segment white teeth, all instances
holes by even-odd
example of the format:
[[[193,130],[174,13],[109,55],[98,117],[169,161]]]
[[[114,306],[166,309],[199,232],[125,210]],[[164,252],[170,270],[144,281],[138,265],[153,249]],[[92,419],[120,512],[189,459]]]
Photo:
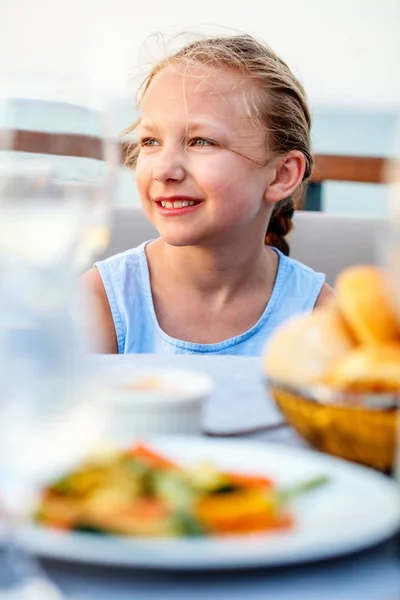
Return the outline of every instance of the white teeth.
[[[176,201],[172,202],[166,201],[161,201],[161,206],[165,208],[182,208],[195,205],[197,203],[194,201]]]

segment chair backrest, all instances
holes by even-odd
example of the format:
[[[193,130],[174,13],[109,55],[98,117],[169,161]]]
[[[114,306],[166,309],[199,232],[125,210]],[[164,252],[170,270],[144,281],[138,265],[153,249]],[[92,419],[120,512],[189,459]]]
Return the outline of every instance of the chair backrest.
[[[295,214],[293,230],[288,237],[292,257],[315,269],[326,274],[328,283],[332,285],[338,273],[347,266],[358,264],[376,264],[379,260],[379,254],[382,250],[380,244],[383,238],[386,220],[382,218],[374,218],[361,216],[339,215],[308,211],[300,211]]]
[[[328,283],[333,284],[337,274],[345,267],[354,264],[373,264],[377,261],[379,246],[379,239],[382,239],[385,220],[367,217],[330,215],[325,213],[306,211],[298,211],[294,218],[294,229],[288,239],[291,250],[291,256],[313,268],[326,274]],[[114,210],[111,231],[111,240],[108,248],[99,259],[109,256],[135,246],[148,239],[158,237],[158,232],[149,222],[141,209],[125,207],[119,207]]]

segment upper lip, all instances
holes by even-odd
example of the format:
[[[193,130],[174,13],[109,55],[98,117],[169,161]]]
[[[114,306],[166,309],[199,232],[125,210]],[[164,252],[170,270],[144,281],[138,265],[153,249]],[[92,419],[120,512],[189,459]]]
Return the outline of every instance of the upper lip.
[[[161,196],[154,198],[155,203],[156,202],[164,202],[185,201],[200,201],[203,199],[201,198],[188,196],[180,195],[175,195],[173,196],[165,197],[167,196]]]

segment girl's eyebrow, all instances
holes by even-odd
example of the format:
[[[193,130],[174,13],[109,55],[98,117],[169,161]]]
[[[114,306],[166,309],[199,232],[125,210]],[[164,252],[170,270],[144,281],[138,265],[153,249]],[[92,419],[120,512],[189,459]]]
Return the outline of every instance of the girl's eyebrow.
[[[157,127],[156,129],[155,125],[150,122],[146,123],[141,120],[138,126],[138,129],[144,129],[149,132],[153,132],[156,131]]]
[[[186,123],[186,131],[192,134],[198,131],[203,130],[207,128],[221,134],[228,134],[226,128],[220,126],[207,120],[194,120]],[[151,133],[158,131],[158,127],[152,122],[141,121],[138,126],[139,129],[144,130]]]
[[[200,130],[209,129],[213,131],[217,132],[221,134],[227,134],[226,128],[220,126],[215,123],[211,122],[207,120],[196,120],[188,123],[187,126],[187,131],[192,134]]]

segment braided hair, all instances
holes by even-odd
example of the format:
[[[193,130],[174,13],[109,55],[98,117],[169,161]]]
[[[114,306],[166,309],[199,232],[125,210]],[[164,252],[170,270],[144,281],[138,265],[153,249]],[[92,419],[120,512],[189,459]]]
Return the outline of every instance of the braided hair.
[[[294,202],[290,199],[277,210],[273,212],[267,230],[265,238],[265,244],[275,247],[288,257],[290,250],[289,245],[286,239],[286,237],[293,227],[292,219],[294,212]]]

